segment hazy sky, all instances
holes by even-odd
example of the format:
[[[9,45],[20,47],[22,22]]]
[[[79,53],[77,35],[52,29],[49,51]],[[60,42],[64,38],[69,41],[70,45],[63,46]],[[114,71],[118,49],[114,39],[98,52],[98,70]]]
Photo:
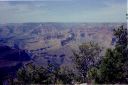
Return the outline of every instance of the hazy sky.
[[[14,23],[33,22],[126,22],[127,1],[128,0],[39,0],[26,0],[28,1],[23,0],[19,0],[15,1],[11,0],[5,1],[0,0],[0,23]]]

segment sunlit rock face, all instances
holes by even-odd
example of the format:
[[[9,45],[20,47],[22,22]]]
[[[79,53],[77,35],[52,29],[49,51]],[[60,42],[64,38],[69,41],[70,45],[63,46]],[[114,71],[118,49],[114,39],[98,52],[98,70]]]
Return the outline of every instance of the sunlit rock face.
[[[7,46],[0,46],[0,80],[2,80],[6,78],[7,76],[12,75],[14,78],[16,71],[23,65],[21,64],[28,61],[32,58],[24,51],[26,50],[23,50],[11,48]]]

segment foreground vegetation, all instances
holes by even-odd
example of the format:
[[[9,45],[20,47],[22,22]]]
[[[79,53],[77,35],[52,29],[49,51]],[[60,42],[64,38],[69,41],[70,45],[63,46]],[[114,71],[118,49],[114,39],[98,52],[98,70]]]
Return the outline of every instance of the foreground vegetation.
[[[107,49],[107,50],[104,57],[103,56],[103,60],[102,60],[100,65],[97,68],[93,67],[88,71],[88,75],[89,79],[91,79],[95,81],[95,83],[103,83],[110,84],[110,83],[114,84],[118,83],[120,84],[124,84],[128,83],[128,58],[127,53],[128,55],[128,51],[127,42],[128,44],[127,37],[127,29],[124,29],[122,25],[119,29],[115,30],[113,30],[113,33],[116,38],[116,43],[114,48],[112,49],[108,48],[110,49]]]

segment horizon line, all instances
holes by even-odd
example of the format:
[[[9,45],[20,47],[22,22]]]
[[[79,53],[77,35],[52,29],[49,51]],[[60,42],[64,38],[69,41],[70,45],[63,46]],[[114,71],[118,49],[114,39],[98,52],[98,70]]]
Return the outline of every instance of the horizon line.
[[[31,23],[127,23],[127,21],[125,22],[18,22],[6,23],[0,23],[1,24],[18,24]]]

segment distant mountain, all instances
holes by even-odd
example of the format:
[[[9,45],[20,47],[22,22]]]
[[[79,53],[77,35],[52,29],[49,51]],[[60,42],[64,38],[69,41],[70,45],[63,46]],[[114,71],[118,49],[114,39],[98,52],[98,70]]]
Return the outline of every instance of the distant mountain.
[[[50,23],[24,23],[6,24],[0,25],[0,44],[8,45],[13,47],[14,44],[18,44],[20,48],[26,49],[31,48],[29,49],[33,49],[32,47],[28,47],[29,44],[36,43],[34,44],[41,42],[44,44],[48,45],[48,40],[53,40],[57,39],[60,43],[62,41],[60,40],[64,40],[70,36],[72,32],[73,33],[74,33],[76,37],[76,40],[80,39],[82,36],[80,35],[84,35],[83,40],[93,39],[99,40],[99,38],[97,39],[97,37],[101,36],[105,36],[105,35],[102,31],[102,30],[110,35],[111,30],[123,24],[126,28],[127,24],[125,23],[52,23],[48,22]],[[101,33],[97,34],[95,34],[99,32]],[[36,49],[35,46],[34,48]],[[102,40],[101,38],[100,40]]]

